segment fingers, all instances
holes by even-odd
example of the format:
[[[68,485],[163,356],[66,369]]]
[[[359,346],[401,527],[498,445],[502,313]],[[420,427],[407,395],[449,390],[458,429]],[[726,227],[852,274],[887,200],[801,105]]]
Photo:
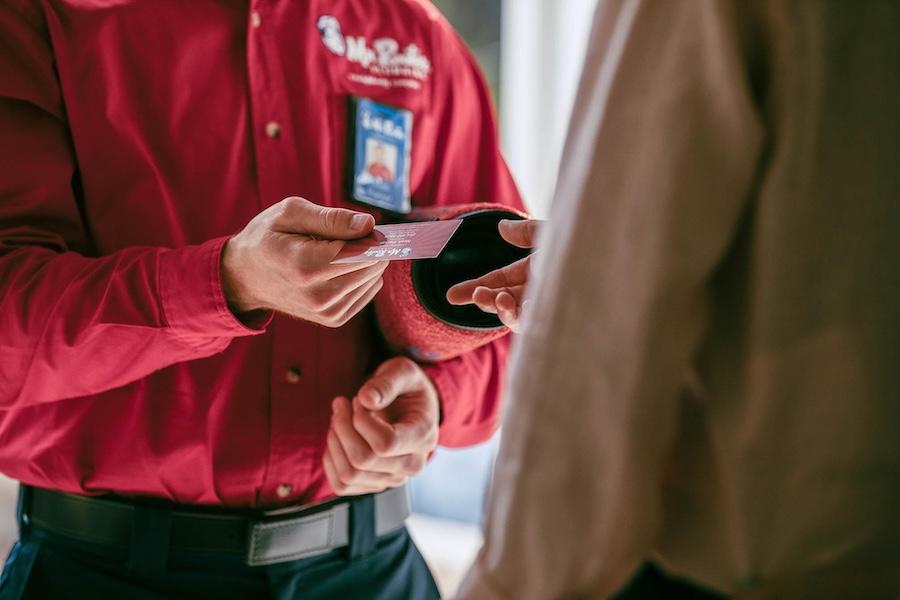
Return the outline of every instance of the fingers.
[[[347,294],[342,295],[327,308],[320,308],[317,313],[319,323],[325,326],[333,328],[341,327],[363,310],[381,289],[383,285],[383,280],[379,274]]]
[[[408,478],[404,476],[396,476],[360,471],[347,466],[338,466],[347,464],[340,462],[330,450],[323,456],[323,464],[328,482],[336,494],[340,496],[358,495],[372,493],[377,493],[389,488],[399,487],[406,483]]]
[[[495,300],[495,306],[497,310],[497,314],[503,324],[514,332],[519,332],[519,327],[521,307],[518,299],[512,294],[502,290],[497,296]]]
[[[361,405],[358,399],[353,402],[352,423],[354,429],[376,456],[391,457],[404,454],[400,442],[397,438],[394,426],[375,416]]]
[[[393,457],[379,457],[354,428],[349,401],[345,398],[336,398],[333,404],[332,426],[328,434],[326,454],[323,461],[329,483],[336,492],[341,495],[359,494],[380,491],[389,487],[396,487],[403,484],[409,475],[417,473],[424,467],[426,457],[409,455]]]
[[[371,233],[375,224],[374,218],[370,214],[345,209],[320,206],[299,197],[288,197],[280,203],[281,212],[276,219],[273,230],[285,233],[302,234],[328,240],[349,240],[361,238]]]
[[[399,396],[409,391],[419,390],[421,386],[421,370],[415,363],[406,358],[399,357],[384,362],[375,372],[373,376],[360,388],[357,396],[364,407],[370,410],[376,410],[383,409]]]
[[[494,289],[482,286],[478,286],[474,291],[472,295],[472,301],[478,308],[485,312],[496,314],[496,308],[495,306],[496,298],[500,291],[506,288]]]
[[[498,315],[502,312],[506,313],[518,311],[519,306],[519,301],[518,297],[509,291],[505,290],[502,290],[497,293],[494,302]]]
[[[345,309],[339,320],[340,325],[346,323],[364,309],[374,298],[384,285],[383,279],[378,278],[372,286],[368,288],[366,292],[357,300]]]
[[[414,475],[424,466],[424,461],[409,454],[388,455],[376,452],[357,428],[358,418],[364,414],[366,418],[391,427],[375,415],[370,414],[356,403],[352,403],[346,398],[337,398],[333,403],[333,412],[329,443],[339,446],[338,450],[345,456],[346,460],[354,469],[371,472],[387,474]]]
[[[504,298],[504,304],[502,308],[508,309],[517,307],[522,301],[525,289],[523,285],[494,289],[486,287],[478,287],[473,294],[473,298],[474,304],[484,311],[496,314],[498,311],[498,300],[502,295]]]
[[[394,358],[383,363],[352,402],[343,397],[336,398],[332,405],[332,416],[323,463],[328,481],[337,494],[343,495],[373,492],[400,485],[410,476],[420,472],[437,443],[440,410],[438,392],[426,373],[417,365],[407,358]],[[385,410],[372,410],[364,405],[362,395],[370,402],[377,401]]]
[[[474,303],[473,297],[474,291],[483,284],[477,279],[462,282],[451,287],[446,294],[447,301],[452,305],[465,305]]]
[[[394,423],[388,423],[362,406],[357,398],[352,402],[353,410],[353,427],[369,446],[376,456],[388,458],[415,455],[428,451],[436,444],[437,429],[430,430],[431,423],[425,414],[410,410]]]
[[[377,493],[385,490],[389,486],[373,485],[349,484],[343,482],[339,474],[333,457],[328,450],[323,457],[323,466],[327,481],[337,496],[351,496],[372,493]]]
[[[313,240],[306,237],[283,235],[284,241],[288,247],[288,260],[293,261],[298,276],[303,278],[304,282],[330,280],[345,275],[368,270],[380,269],[382,272],[389,265],[389,261],[372,261],[352,263],[331,264],[332,259],[343,249],[344,241],[331,241]],[[364,278],[365,274],[359,277]]]
[[[380,267],[382,272],[389,265],[389,261],[373,261],[371,262],[359,262],[351,263],[329,264],[326,273],[327,278],[332,279],[343,275],[376,267]]]
[[[358,311],[353,312],[352,308],[357,305],[360,299],[372,294],[372,290],[376,285],[380,290],[381,280],[381,274],[374,274],[369,279],[359,282],[356,288],[343,290],[338,294],[333,294],[329,305],[322,308],[319,312],[323,318],[341,325],[354,316]]]
[[[528,279],[530,264],[530,257],[526,257],[507,266],[489,273],[479,278],[459,283],[449,289],[446,296],[449,303],[455,305],[474,304],[473,292],[480,287],[495,289],[509,288],[524,285]]]
[[[322,283],[318,292],[323,297],[322,308],[324,312],[337,307],[346,307],[352,305],[369,288],[382,278],[384,271],[386,267],[380,264],[373,267],[341,275]]]
[[[477,288],[473,294],[473,301],[481,311],[493,314],[497,314],[503,324],[515,332],[519,332],[519,323],[524,286],[514,286],[510,288],[492,289],[484,287]]]
[[[525,220],[503,220],[499,222],[498,229],[502,238],[508,242],[521,248],[533,248],[535,243],[540,224],[540,221],[533,219]]]
[[[384,458],[377,456],[365,440],[354,428],[349,401],[345,398],[337,398],[334,404],[332,423],[327,438],[327,446],[337,460],[335,464],[345,471],[350,468],[357,470],[381,474],[392,474],[397,468],[400,462],[395,458]],[[343,406],[337,407],[340,402]]]
[[[371,233],[375,222],[371,215],[350,210],[322,207],[300,198],[292,197],[268,208],[253,218],[244,229],[228,241],[222,252],[222,286],[230,308],[238,314],[261,308],[277,310],[315,323],[337,327],[360,311],[380,288],[380,277],[387,265],[387,261],[334,265],[330,263],[344,246],[346,240],[362,237]]]
[[[530,257],[526,257],[512,264],[489,273],[477,279],[465,281],[455,285],[449,289],[446,296],[449,303],[453,305],[473,304],[473,293],[478,287],[499,288],[523,285],[527,282],[530,261]],[[527,248],[532,248],[541,222],[537,220],[503,220],[499,222],[498,229],[504,240],[518,247]]]
[[[357,263],[360,264],[367,264],[368,266],[347,271],[342,270],[328,270],[325,276],[329,285],[333,286],[337,289],[349,289],[354,287],[359,283],[370,279],[374,276],[381,276],[389,265],[387,261],[373,263]],[[335,267],[346,267],[351,266],[348,264],[335,265]]]
[[[340,327],[362,310],[381,288],[383,284],[382,278],[386,263],[376,263],[375,265],[323,281],[319,277],[299,275],[295,290],[284,296],[283,301],[294,302],[295,309],[284,311],[329,327]]]

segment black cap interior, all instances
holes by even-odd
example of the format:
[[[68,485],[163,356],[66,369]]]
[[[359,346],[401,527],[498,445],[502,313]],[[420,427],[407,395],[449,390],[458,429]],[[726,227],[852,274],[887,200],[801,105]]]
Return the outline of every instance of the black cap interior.
[[[505,241],[499,234],[498,223],[503,219],[522,220],[519,215],[493,209],[461,215],[462,223],[438,258],[413,261],[411,269],[413,285],[421,305],[437,319],[456,327],[479,330],[500,328],[502,324],[497,316],[482,311],[473,305],[455,306],[447,302],[446,294],[450,287],[463,281],[479,277],[528,256],[532,250],[519,248]]]

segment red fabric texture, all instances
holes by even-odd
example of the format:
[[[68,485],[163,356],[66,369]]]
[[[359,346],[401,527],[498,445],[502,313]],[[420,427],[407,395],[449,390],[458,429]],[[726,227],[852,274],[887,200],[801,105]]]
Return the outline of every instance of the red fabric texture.
[[[437,362],[457,357],[507,335],[510,331],[505,327],[478,330],[461,328],[439,320],[424,308],[418,298],[412,279],[412,261],[393,261],[384,274],[385,285],[374,302],[378,325],[387,342],[395,350],[418,360]],[[472,213],[491,210],[505,211],[515,216],[527,217],[527,214],[504,205],[491,203],[475,203],[466,205],[422,209],[415,211],[411,218],[417,220],[432,218],[443,220],[455,219]]]
[[[415,115],[410,181],[414,207],[440,206],[484,198],[521,208],[516,188],[501,158],[489,94],[470,54],[433,7],[423,0],[307,0],[154,2],[77,0],[0,2],[0,471],[25,483],[79,493],[106,493],[163,498],[183,503],[243,507],[314,501],[331,496],[320,465],[333,396],[352,395],[383,357],[369,309],[340,329],[329,329],[279,315],[259,329],[243,326],[228,310],[221,287],[220,256],[225,240],[264,208],[292,194],[324,205],[360,208],[346,197],[348,97],[362,96],[410,110]],[[442,444],[462,445],[484,440],[495,428],[507,343],[500,341],[428,369],[443,398]],[[317,27],[323,16],[333,16],[347,47],[327,43]],[[404,60],[383,62],[373,46],[378,39],[395,39]]]

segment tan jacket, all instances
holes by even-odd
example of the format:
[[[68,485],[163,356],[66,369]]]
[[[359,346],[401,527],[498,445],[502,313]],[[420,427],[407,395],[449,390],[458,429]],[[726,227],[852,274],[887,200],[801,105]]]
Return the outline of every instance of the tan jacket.
[[[900,530],[900,2],[869,0],[607,0],[601,3],[566,149],[553,216],[541,239],[525,330],[515,349],[503,439],[489,511],[485,546],[460,595],[465,598],[516,598],[607,597],[645,560],[720,593],[757,598],[891,598],[900,595]]]

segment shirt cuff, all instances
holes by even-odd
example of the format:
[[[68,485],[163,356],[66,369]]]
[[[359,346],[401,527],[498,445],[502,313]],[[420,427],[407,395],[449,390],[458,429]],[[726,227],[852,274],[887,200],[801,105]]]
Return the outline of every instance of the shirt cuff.
[[[221,265],[221,255],[228,237],[220,237],[202,244],[165,251],[160,257],[159,286],[162,306],[168,327],[178,337],[189,342],[208,343],[209,338],[231,338],[262,333],[271,320],[271,314],[249,326],[241,322],[228,307],[223,291]]]
[[[472,446],[489,440],[498,428],[498,417],[494,415],[484,421],[472,422],[473,410],[464,410],[459,406],[460,402],[469,402],[473,400],[465,397],[460,388],[458,378],[449,367],[450,363],[425,366],[424,370],[434,384],[438,391],[441,410],[438,445],[454,448]]]

